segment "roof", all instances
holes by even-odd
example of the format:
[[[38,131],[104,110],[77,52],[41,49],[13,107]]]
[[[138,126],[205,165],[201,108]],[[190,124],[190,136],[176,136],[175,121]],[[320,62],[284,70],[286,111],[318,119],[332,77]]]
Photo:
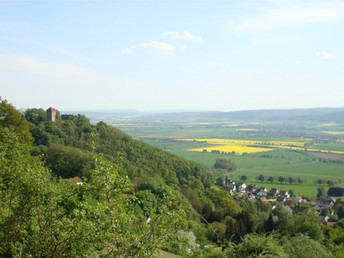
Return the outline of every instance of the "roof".
[[[282,190],[278,193],[282,196],[285,196],[289,193],[287,191],[283,190]]]
[[[82,179],[80,177],[77,177],[73,178],[69,178],[63,180],[65,181],[76,182],[79,183],[77,182],[82,182]]]
[[[49,107],[47,110],[47,111],[50,110],[52,111],[56,111],[56,109],[52,107]]]
[[[268,192],[271,193],[277,193],[278,191],[278,189],[276,188],[270,188],[272,189]]]

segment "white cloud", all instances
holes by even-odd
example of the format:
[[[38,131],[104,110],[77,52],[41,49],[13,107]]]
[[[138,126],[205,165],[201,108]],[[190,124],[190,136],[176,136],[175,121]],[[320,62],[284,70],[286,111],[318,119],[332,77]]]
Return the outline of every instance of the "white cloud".
[[[129,48],[121,50],[122,53],[125,54],[134,54],[134,50]]]
[[[127,54],[133,54],[137,52],[146,52],[151,54],[160,55],[173,55],[174,53],[175,46],[171,44],[161,42],[153,41],[152,42],[146,43],[139,43],[138,45],[125,49],[121,50],[122,53]]]
[[[334,59],[336,58],[336,54],[332,54],[324,51],[320,52],[316,52],[315,55],[321,58],[326,59]]]
[[[151,53],[161,55],[172,55],[174,51],[174,45],[166,43],[153,41],[149,43],[140,43],[138,46],[139,49],[142,49],[147,50]]]
[[[173,31],[169,31],[171,32],[165,32],[161,35],[171,40],[179,40],[177,39],[190,40],[196,42],[201,42],[202,40],[203,39],[199,36],[192,35],[190,32],[186,31],[185,31],[182,33],[177,32]]]
[[[311,4],[301,4],[298,2],[291,1],[289,5],[278,6],[279,2],[275,0],[275,7],[269,8],[264,10],[262,15],[237,21],[231,24],[230,29],[232,31],[249,31],[251,32],[263,30],[270,30],[284,28],[295,27],[321,23],[344,21],[344,1],[332,1],[314,2],[310,1]]]
[[[15,104],[18,108],[27,108],[38,107],[47,108],[52,106],[58,109],[73,110],[85,110],[113,108],[124,109],[129,109],[147,106],[147,100],[150,96],[163,95],[160,85],[149,82],[139,81],[133,79],[122,78],[116,75],[110,74],[103,74],[98,71],[84,66],[68,63],[47,62],[25,54],[6,54],[0,53],[0,88],[1,96],[10,102]]]

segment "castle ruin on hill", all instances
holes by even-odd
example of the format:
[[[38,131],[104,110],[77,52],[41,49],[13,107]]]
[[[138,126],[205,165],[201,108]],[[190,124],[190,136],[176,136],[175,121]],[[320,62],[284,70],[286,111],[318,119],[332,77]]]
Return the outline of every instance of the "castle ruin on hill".
[[[55,108],[51,107],[47,109],[46,112],[47,117],[47,121],[55,122],[56,120],[57,110]],[[61,117],[62,122],[63,121],[70,120],[73,118],[73,115],[69,114],[65,114],[61,115]]]

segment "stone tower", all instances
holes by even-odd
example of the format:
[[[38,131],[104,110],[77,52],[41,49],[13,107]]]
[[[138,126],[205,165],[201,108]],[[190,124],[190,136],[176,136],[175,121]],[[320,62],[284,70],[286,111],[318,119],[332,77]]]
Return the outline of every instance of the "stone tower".
[[[47,120],[48,121],[50,121],[55,122],[56,118],[56,109],[55,109],[51,107],[50,108],[46,110]]]

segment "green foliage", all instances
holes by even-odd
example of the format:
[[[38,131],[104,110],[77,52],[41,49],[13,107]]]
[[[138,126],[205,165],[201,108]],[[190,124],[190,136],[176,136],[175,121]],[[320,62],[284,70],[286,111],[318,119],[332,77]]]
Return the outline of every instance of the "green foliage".
[[[298,230],[298,233],[303,233],[301,234],[307,235],[312,239],[317,241],[320,242],[324,239],[324,237],[320,227],[318,223],[312,222],[304,222]]]
[[[239,177],[240,179],[241,180],[244,182],[248,179],[248,176],[246,175],[242,175]]]
[[[343,205],[339,205],[339,207],[337,211],[338,218],[339,220],[344,219],[344,206]]]
[[[283,248],[279,244],[277,236],[273,234],[267,236],[263,235],[247,234],[242,240],[240,244],[235,244],[230,241],[226,250],[227,257],[235,258],[248,257],[288,257]]]
[[[27,109],[25,112],[25,117],[28,121],[32,123],[36,126],[37,126],[42,122],[48,121],[47,120],[46,110],[45,112],[41,107],[40,109],[34,108],[30,109]]]
[[[326,196],[326,192],[324,187],[321,187],[317,188],[317,196],[316,194],[317,199],[320,199],[320,197]]]
[[[327,248],[333,253],[335,257],[342,257],[342,256],[344,252],[344,229],[340,227],[333,227],[333,228],[325,226],[324,228],[323,226],[324,239],[324,243]]]
[[[310,238],[309,236],[301,234],[296,234],[296,236],[287,241],[283,246],[285,250],[285,252],[290,256],[288,257],[303,258],[315,257],[320,258],[329,258],[334,256],[321,244],[321,243]]]
[[[330,187],[328,190],[328,195],[330,196],[334,196],[339,197],[344,196],[344,188],[338,187]]]
[[[124,177],[118,172],[119,167],[107,162],[100,154],[95,157],[96,165],[88,180],[81,186],[69,182],[55,181],[50,178],[49,174],[38,160],[30,156],[29,146],[20,142],[15,134],[8,132],[6,136],[6,141],[2,141],[0,155],[0,256],[39,256],[48,257],[55,256],[59,257],[90,256],[151,257],[158,249],[164,249],[177,253],[184,254],[187,240],[178,235],[178,231],[185,226],[185,213],[178,204],[172,194],[165,195],[160,201],[159,212],[151,211],[149,223],[141,211],[136,209],[135,196],[130,194],[133,188],[128,177]]]
[[[2,100],[0,96],[0,141],[5,140],[6,135],[6,131],[12,132],[16,134],[16,136],[21,143],[26,143],[26,142],[30,143],[34,140],[33,139],[28,129],[29,129],[28,124],[25,118],[17,111],[13,105],[8,103],[7,100]]]
[[[95,126],[90,124],[89,119],[82,115],[74,115],[71,120],[52,122],[47,122],[45,117],[44,110],[40,109],[28,109],[25,114],[30,124],[30,131],[35,139],[35,153],[47,155],[47,165],[60,177],[85,176],[85,167],[89,167],[82,154],[72,147],[77,148],[84,152],[90,150],[89,142],[91,138],[91,133],[97,132],[98,136],[96,140],[97,144],[96,152],[103,154],[110,161],[114,162],[116,154],[120,152],[124,159],[121,162],[124,172],[132,179],[136,177],[145,178],[158,174],[162,177],[167,184],[186,184],[196,189],[201,189],[211,187],[214,182],[214,176],[202,166],[194,162],[185,160],[169,153],[164,152],[156,148],[137,140],[133,139],[121,131],[108,125],[104,122],[100,122]],[[46,146],[46,148],[37,148],[39,146]],[[63,144],[67,148],[62,148]],[[69,159],[68,154],[71,154]]]
[[[245,236],[239,244],[235,244],[231,242],[229,242],[226,252],[228,257],[286,257],[294,258],[324,257],[333,257],[333,255],[319,242],[309,238],[307,235],[297,234],[293,237],[287,239],[283,237],[280,241],[278,234],[273,233],[267,236],[263,235],[249,234]]]
[[[217,158],[214,165],[214,168],[226,169],[229,172],[236,170],[237,166],[229,159],[223,158]]]
[[[273,212],[276,215],[278,219],[276,223],[275,224],[275,228],[281,232],[283,234],[289,234],[292,232],[294,225],[294,219],[292,213],[287,210],[284,206],[280,205],[279,204]]]
[[[51,144],[48,149],[46,153],[47,159],[46,157],[46,162],[48,166],[54,174],[59,176],[63,178],[84,177],[91,168],[93,160],[83,152],[79,149],[73,147],[65,146],[61,144]]]

